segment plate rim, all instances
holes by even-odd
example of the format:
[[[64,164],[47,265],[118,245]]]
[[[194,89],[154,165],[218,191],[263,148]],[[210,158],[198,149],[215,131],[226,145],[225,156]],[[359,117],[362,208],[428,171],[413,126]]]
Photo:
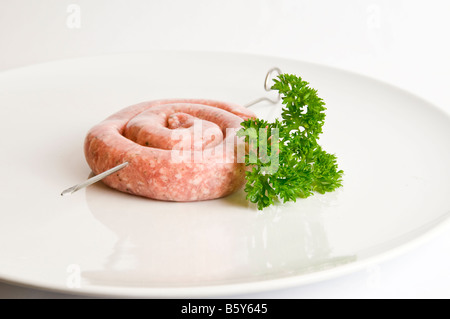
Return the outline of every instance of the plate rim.
[[[450,109],[448,110],[422,96],[402,87],[398,84],[389,82],[379,78],[359,71],[346,69],[346,68],[319,62],[292,58],[290,57],[259,53],[248,52],[228,51],[202,50],[172,49],[150,49],[148,50],[136,50],[120,52],[112,52],[81,56],[60,58],[34,63],[28,63],[24,65],[4,69],[0,71],[0,77],[7,73],[29,68],[48,65],[46,64],[63,63],[73,61],[106,57],[133,55],[145,55],[169,53],[176,54],[191,54],[228,55],[254,57],[265,59],[273,59],[306,64],[321,68],[326,68],[331,70],[348,74],[352,76],[357,76],[395,90],[408,95],[415,99],[427,104],[444,115],[450,120]]]

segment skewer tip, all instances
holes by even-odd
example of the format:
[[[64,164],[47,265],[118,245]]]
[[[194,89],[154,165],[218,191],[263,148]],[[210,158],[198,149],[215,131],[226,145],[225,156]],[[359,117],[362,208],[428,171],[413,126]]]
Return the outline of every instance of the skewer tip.
[[[130,163],[126,162],[123,163],[104,172],[91,178],[84,182],[71,187],[61,192],[61,196],[65,196],[66,195],[71,194],[94,183],[115,172],[125,167]]]

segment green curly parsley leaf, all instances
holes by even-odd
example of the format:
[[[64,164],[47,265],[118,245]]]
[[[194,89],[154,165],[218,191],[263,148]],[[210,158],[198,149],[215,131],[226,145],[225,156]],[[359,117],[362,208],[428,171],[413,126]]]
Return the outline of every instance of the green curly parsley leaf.
[[[273,90],[278,90],[282,97],[282,120],[276,120],[272,123],[259,119],[249,119],[241,123],[242,128],[237,132],[237,136],[244,137],[248,147],[248,151],[245,157],[245,164],[252,167],[246,173],[246,184],[244,189],[247,194],[247,199],[253,203],[256,203],[259,211],[279,201],[286,202],[309,197],[315,192],[323,194],[342,186],[342,179],[343,171],[338,169],[336,156],[323,150],[318,141],[325,119],[325,103],[317,94],[317,90],[309,87],[309,83],[295,75],[281,74],[274,81]]]

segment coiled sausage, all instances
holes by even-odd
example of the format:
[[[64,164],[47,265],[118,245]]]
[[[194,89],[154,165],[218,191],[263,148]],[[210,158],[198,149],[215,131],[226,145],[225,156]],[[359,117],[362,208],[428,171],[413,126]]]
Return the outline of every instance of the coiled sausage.
[[[94,174],[98,174],[124,162],[128,162],[129,166],[101,180],[107,185],[120,191],[154,199],[172,201],[194,201],[218,198],[231,194],[245,183],[245,164],[239,158],[239,149],[242,145],[242,141],[236,137],[235,133],[243,120],[255,117],[254,113],[239,105],[211,100],[189,99],[174,99],[145,102],[130,106],[110,116],[90,130],[85,139],[84,149],[87,162]]]

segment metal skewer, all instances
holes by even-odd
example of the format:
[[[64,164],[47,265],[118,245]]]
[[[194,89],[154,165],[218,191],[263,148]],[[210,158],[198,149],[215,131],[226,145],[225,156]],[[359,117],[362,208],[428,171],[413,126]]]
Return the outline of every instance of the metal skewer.
[[[77,191],[90,185],[95,183],[112,174],[122,169],[128,165],[128,161],[118,165],[83,182],[62,191],[61,196],[66,196],[64,195],[72,194]],[[276,73],[279,75],[282,73],[280,69],[276,67],[270,69],[267,73],[264,84],[264,89],[267,91],[271,91],[271,85],[270,83],[273,79],[273,74]],[[276,100],[266,97],[262,97],[244,105],[245,109],[251,106],[264,101],[268,101],[274,104],[278,103],[282,97],[278,93],[278,97]]]
[[[125,162],[108,170],[89,179],[79,184],[73,186],[65,190],[61,193],[61,196],[68,195],[66,194],[71,194],[81,189],[99,181],[107,176],[116,172],[125,167],[130,163],[126,162]]]
[[[266,75],[265,81],[264,84],[264,88],[267,92],[271,91],[271,86],[272,88],[271,81],[272,83],[274,77],[273,74],[276,73],[279,75],[283,72],[277,67],[273,67],[275,68],[270,69]],[[278,103],[281,99],[281,97],[279,93],[276,100],[271,99],[267,97],[262,97],[244,105],[245,109],[253,105],[264,101],[268,101],[274,104]]]

